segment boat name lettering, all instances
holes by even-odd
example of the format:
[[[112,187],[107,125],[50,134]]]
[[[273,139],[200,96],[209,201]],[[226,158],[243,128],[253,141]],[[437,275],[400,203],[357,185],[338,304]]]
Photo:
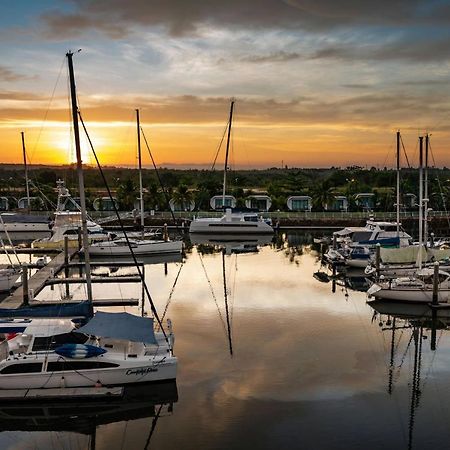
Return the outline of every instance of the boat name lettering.
[[[143,367],[141,368],[129,369],[126,371],[126,375],[145,375],[152,372],[156,372],[158,370],[157,368],[149,367]]]

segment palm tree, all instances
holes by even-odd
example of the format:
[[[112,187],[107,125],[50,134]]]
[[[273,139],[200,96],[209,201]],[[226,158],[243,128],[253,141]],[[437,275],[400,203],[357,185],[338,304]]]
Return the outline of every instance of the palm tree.
[[[133,209],[138,194],[137,193],[138,190],[136,186],[133,182],[131,178],[127,178],[124,182],[120,184],[117,190],[117,198],[120,206],[122,210],[129,210]]]
[[[193,198],[193,196],[186,185],[179,185],[177,189],[173,192],[172,198],[174,202],[181,210],[188,211],[190,210],[190,205]]]

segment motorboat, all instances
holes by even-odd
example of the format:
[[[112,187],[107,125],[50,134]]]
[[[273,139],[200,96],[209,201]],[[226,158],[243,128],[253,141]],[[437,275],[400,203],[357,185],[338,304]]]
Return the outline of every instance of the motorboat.
[[[58,196],[58,201],[52,226],[52,233],[51,237],[34,240],[32,243],[32,248],[52,249],[62,249],[64,245],[65,236],[68,236],[69,248],[79,247],[79,239],[82,221],[81,211],[79,206],[72,198],[69,191],[65,186],[62,180],[57,180]],[[110,239],[116,235],[114,235],[103,230],[104,229],[90,218],[87,222],[87,230],[88,238],[90,242],[102,241]]]

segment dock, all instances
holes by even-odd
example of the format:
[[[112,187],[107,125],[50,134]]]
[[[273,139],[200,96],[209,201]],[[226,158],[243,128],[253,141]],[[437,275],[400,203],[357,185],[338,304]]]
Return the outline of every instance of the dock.
[[[48,264],[34,274],[28,281],[28,292],[33,292],[34,297],[40,292],[41,292],[46,285],[48,280],[63,269],[66,259],[65,252],[60,252],[56,257],[51,260]],[[22,284],[9,296],[1,302],[1,307],[13,309],[19,308],[23,304],[24,294],[24,289]],[[69,261],[77,254],[78,250],[75,248],[69,248],[68,251],[67,257]]]
[[[78,388],[60,388],[38,389],[24,389],[0,390],[0,401],[26,401],[55,400],[66,401],[70,399],[97,399],[102,398],[106,399],[111,398],[123,397],[124,387],[114,387],[110,388],[104,387],[80,387]]]

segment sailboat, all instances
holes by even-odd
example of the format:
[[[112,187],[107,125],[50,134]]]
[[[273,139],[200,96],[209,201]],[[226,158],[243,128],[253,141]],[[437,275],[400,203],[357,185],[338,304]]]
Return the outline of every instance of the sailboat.
[[[176,379],[177,359],[173,354],[173,345],[174,339],[170,321],[168,320],[169,334],[165,331],[150,298],[152,309],[161,331],[155,333],[153,318],[139,317],[126,313],[115,313],[97,312],[93,315],[91,277],[85,196],[78,121],[78,110],[72,57],[73,53],[68,51],[67,56],[68,61],[73,121],[80,196],[81,215],[87,294],[89,307],[89,321],[78,328],[72,319],[62,319],[54,316],[50,319],[34,319],[20,324],[21,332],[17,333],[18,324],[16,320],[3,322],[1,331],[8,337],[0,343],[0,389],[43,389],[69,387],[85,387],[103,385],[122,385]],[[9,310],[10,317],[17,317],[29,311]],[[1,316],[8,317],[8,310],[3,310]],[[49,307],[37,307],[36,312]]]
[[[107,240],[94,243],[89,247],[89,251],[92,256],[130,256],[130,243],[133,250],[133,254],[141,256],[158,254],[177,253],[181,253],[183,245],[182,241],[172,241],[144,239],[144,222],[145,216],[144,209],[141,150],[140,139],[140,125],[139,110],[136,108],[138,154],[139,168],[140,215],[141,223],[141,239],[122,239]]]
[[[226,180],[232,123],[234,106],[234,101],[231,101],[230,112],[229,116],[224,171],[222,198],[222,205],[225,210],[225,214],[219,218],[194,218],[190,224],[189,233],[215,234],[219,235],[234,234],[248,235],[251,234],[273,234],[274,231],[271,225],[255,212],[233,212],[231,208],[225,208]]]
[[[25,183],[28,213],[12,212],[3,212],[0,214],[2,219],[0,222],[0,235],[4,236],[7,232],[12,239],[23,241],[35,239],[35,238],[49,235],[50,231],[50,218],[44,215],[30,214],[30,198],[28,172],[24,132],[21,132],[21,136],[25,174]]]

